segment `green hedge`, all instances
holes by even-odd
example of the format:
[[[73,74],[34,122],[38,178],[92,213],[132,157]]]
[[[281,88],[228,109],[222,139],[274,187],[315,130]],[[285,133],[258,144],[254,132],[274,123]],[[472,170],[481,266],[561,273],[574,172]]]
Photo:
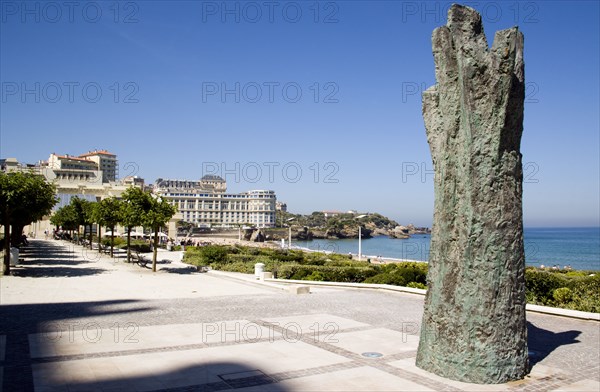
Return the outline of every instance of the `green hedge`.
[[[317,280],[317,276],[321,280],[339,282],[348,282],[359,283],[364,281],[368,278],[377,274],[376,268],[372,267],[351,267],[329,266],[321,266],[297,264],[282,264],[277,269],[277,277],[283,279],[306,280]]]
[[[600,313],[600,274],[595,274],[591,271],[548,271],[531,268],[527,268],[525,272],[526,284],[526,292],[527,302],[534,304],[550,306],[584,311]]]
[[[249,274],[254,274],[254,265],[252,264],[241,262],[233,262],[231,263],[214,263],[210,264],[211,268],[217,270],[231,272],[237,272]]]
[[[216,245],[209,245],[207,246],[186,248],[186,252],[184,255],[183,261],[194,265],[203,266],[209,265],[215,263],[225,263],[229,254],[229,247]]]
[[[388,264],[381,266],[381,272],[377,275],[365,280],[365,283],[387,284],[420,288],[426,288],[428,266],[426,263],[408,262],[402,262],[400,263]]]
[[[247,254],[228,254],[226,258],[226,262],[229,263],[243,262],[244,263],[255,263],[258,261],[254,261],[258,258],[262,256],[251,255]]]
[[[145,243],[137,243],[135,244],[131,244],[131,249],[132,251],[136,251],[142,253],[146,253],[151,252],[151,248],[149,244]]]
[[[120,237],[114,237],[114,245],[115,247],[119,247],[125,245],[126,245],[126,239],[124,239]],[[101,240],[102,245],[109,246],[111,245],[111,238],[109,237],[103,237]]]

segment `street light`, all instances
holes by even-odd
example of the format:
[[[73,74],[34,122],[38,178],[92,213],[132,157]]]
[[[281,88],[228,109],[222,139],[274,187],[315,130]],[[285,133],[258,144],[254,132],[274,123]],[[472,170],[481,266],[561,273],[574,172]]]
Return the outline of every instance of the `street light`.
[[[288,224],[289,235],[288,238],[288,249],[291,249],[292,236],[291,229],[291,224]],[[296,219],[295,217],[291,217],[293,218],[289,218],[285,221],[290,222]]]
[[[362,227],[359,221],[358,245],[358,260],[361,261],[362,251],[362,244],[361,240],[362,234]],[[357,220],[363,218],[367,216],[368,215],[364,214],[356,217],[354,218],[357,219]]]

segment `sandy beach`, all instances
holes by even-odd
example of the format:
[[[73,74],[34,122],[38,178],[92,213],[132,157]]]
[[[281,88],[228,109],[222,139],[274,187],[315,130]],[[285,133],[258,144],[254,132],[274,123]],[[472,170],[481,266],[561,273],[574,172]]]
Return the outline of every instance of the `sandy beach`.
[[[252,247],[265,248],[280,248],[280,245],[278,243],[270,242],[257,242],[242,240],[231,238],[209,236],[211,237],[198,237],[190,238],[193,242],[200,243],[208,243],[212,245],[225,245],[232,246],[236,245]],[[184,239],[179,239],[182,241]]]
[[[209,236],[211,237],[194,237],[193,240],[199,243],[208,243],[214,245],[225,245],[232,246],[236,245],[261,248],[281,249],[281,243],[272,241],[262,242],[256,242],[223,237]],[[369,259],[372,264],[386,264],[404,262],[424,262],[424,261],[404,259],[387,258],[363,254],[362,260],[366,261]],[[299,250],[306,252],[323,252],[304,248],[299,248],[292,245],[292,249]],[[354,260],[358,260],[358,254],[352,254]]]

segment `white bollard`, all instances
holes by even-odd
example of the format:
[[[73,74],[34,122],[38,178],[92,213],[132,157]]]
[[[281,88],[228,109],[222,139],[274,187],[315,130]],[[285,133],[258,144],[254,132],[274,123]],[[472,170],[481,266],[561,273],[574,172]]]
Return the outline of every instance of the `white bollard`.
[[[256,263],[255,266],[255,275],[256,279],[259,279],[262,274],[263,273],[265,264],[263,263]]]

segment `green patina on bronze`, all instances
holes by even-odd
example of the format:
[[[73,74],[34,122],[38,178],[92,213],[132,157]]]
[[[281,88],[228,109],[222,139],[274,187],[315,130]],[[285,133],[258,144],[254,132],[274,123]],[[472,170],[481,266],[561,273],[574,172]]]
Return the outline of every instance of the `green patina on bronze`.
[[[516,27],[497,32],[491,49],[487,45],[480,14],[468,7],[453,5],[449,11],[447,25],[434,30],[432,40],[437,84],[423,93],[423,114],[435,172],[435,204],[428,277],[428,287],[416,366],[448,378],[473,383],[500,383],[524,378],[528,371],[528,362],[525,307],[524,255],[522,213],[522,166],[520,143],[523,127],[524,81],[523,36]]]

